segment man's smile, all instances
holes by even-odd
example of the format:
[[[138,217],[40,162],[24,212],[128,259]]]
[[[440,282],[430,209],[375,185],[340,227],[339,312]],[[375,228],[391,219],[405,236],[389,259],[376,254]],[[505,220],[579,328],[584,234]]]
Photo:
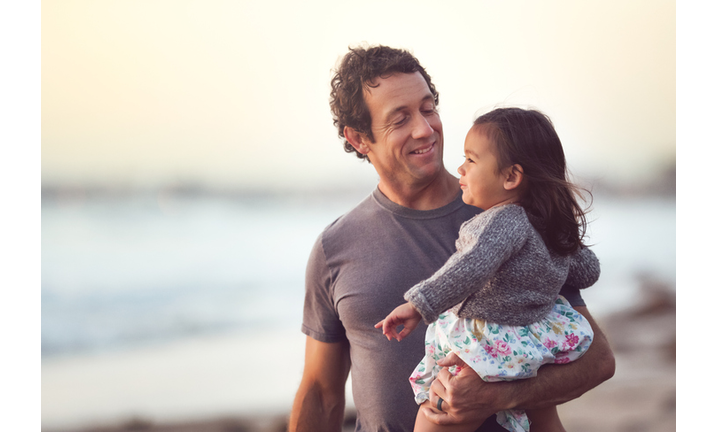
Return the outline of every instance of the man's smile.
[[[421,155],[419,154],[424,154],[432,150],[435,146],[435,142],[426,147],[422,147],[418,149],[412,151],[408,154],[416,154]]]

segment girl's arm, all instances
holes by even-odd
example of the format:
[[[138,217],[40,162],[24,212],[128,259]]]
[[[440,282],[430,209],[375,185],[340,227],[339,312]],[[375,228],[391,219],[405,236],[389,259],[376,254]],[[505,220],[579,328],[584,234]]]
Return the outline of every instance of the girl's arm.
[[[581,289],[592,286],[598,279],[600,275],[600,262],[590,248],[585,247],[571,257],[571,262],[569,268],[569,272],[565,284]]]
[[[514,214],[523,210],[517,208],[506,208],[494,213],[478,227],[467,225],[462,228],[458,242],[462,245],[434,275],[411,288],[404,296],[420,313],[426,323],[430,323],[436,320],[439,314],[460,303],[470,295],[478,292],[495,273],[499,267],[525,244],[530,226],[526,217]]]
[[[399,341],[400,341],[407,336],[417,327],[421,320],[421,314],[409,303],[404,303],[393,310],[386,318],[375,325],[375,328],[383,328],[383,333],[387,338],[390,341],[392,337]],[[399,325],[403,325],[404,327],[400,333],[396,334],[396,329]]]

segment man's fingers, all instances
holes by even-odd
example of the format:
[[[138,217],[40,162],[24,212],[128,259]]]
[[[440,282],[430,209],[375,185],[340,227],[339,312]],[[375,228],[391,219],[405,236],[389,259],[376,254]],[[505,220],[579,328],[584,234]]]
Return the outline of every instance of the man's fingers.
[[[427,420],[434,424],[441,425],[449,424],[450,416],[445,412],[439,411],[429,404],[423,404],[420,409]]]
[[[452,366],[456,366],[462,368],[467,367],[467,365],[458,355],[451,351],[447,356],[437,361],[437,364],[445,368]]]
[[[440,371],[439,374],[435,380],[431,384],[429,394],[429,401],[431,406],[437,407],[437,402],[439,397],[445,400],[447,396],[446,391],[445,385],[441,382],[440,377]]]
[[[446,393],[446,387],[450,387],[452,385],[451,382],[454,377],[448,369],[448,367],[443,367],[436,376],[436,378],[432,384],[439,383],[441,388],[444,393],[440,395],[445,399]]]

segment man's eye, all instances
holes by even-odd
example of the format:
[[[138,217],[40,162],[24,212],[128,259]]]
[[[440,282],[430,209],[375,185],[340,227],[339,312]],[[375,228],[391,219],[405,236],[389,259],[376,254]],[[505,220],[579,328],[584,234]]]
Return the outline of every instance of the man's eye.
[[[394,121],[394,124],[397,125],[401,125],[407,122],[408,118],[409,117],[402,117]]]

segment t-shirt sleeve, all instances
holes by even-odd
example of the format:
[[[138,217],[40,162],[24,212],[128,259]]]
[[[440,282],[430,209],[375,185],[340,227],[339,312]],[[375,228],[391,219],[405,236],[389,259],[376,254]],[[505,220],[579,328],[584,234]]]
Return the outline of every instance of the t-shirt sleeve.
[[[332,278],[327,263],[322,241],[323,235],[317,239],[311,252],[307,266],[305,284],[305,296],[303,316],[302,332],[313,339],[323,342],[332,343],[346,341],[345,330],[337,313],[333,299]]]
[[[564,284],[561,289],[560,293],[573,307],[578,306],[587,306],[584,300],[582,297],[580,289],[577,288],[568,284]]]

